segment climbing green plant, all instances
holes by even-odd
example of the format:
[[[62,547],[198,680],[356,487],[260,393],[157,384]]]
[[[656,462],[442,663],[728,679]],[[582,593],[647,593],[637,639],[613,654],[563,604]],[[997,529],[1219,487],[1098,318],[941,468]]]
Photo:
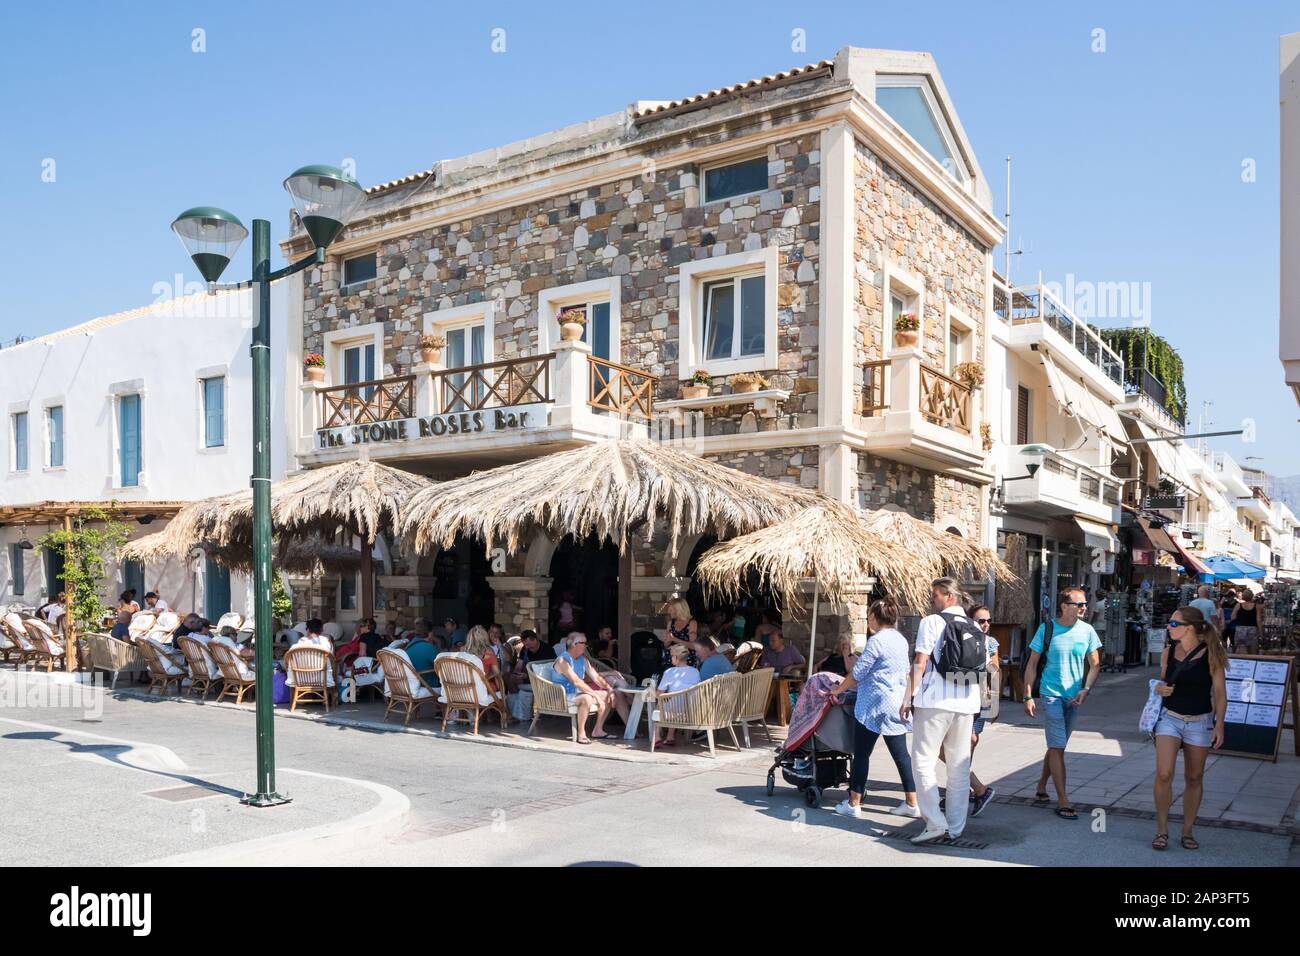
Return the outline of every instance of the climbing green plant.
[[[116,512],[109,509],[89,508],[73,517],[70,529],[61,529],[44,534],[37,542],[38,549],[53,551],[65,557],[63,574],[65,589],[72,592],[69,614],[79,633],[98,630],[103,617],[110,611],[100,590],[105,581],[107,562],[129,538],[129,527],[117,519]]]
[[[282,624],[290,623],[292,616],[292,599],[288,594],[281,574],[277,572],[272,575],[272,613],[274,620]]]
[[[1121,356],[1124,362],[1126,383],[1136,388],[1141,388],[1143,368],[1149,371],[1165,388],[1165,409],[1180,420],[1184,419],[1187,405],[1184,376],[1184,367],[1180,354],[1166,341],[1146,328],[1098,330],[1103,340]]]

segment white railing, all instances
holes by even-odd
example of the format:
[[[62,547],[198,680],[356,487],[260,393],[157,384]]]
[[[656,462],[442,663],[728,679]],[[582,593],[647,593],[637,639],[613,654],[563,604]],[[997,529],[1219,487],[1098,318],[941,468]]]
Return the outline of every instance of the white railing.
[[[1008,320],[1014,325],[1042,323],[1051,328],[1073,345],[1074,349],[1099,368],[1115,383],[1122,386],[1124,382],[1124,365],[1121,356],[1103,340],[1093,328],[1073,315],[1070,310],[1040,285],[1012,289]]]

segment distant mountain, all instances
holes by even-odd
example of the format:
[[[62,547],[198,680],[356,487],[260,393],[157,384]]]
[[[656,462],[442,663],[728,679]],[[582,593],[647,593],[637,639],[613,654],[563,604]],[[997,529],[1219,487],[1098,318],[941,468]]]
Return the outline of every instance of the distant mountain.
[[[1290,507],[1293,512],[1300,514],[1300,475],[1286,477],[1277,477],[1273,479],[1274,497],[1282,501]]]

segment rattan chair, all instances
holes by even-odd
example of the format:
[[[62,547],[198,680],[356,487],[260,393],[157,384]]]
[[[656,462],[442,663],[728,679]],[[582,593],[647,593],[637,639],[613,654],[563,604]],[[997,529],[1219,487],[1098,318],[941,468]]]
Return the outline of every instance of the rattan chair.
[[[734,653],[733,664],[736,671],[740,673],[745,673],[758,669],[764,648],[760,642],[754,641],[747,641],[736,648]]]
[[[161,653],[155,645],[143,640],[138,646],[147,666],[150,680],[146,693],[153,693],[157,688],[164,695],[170,685],[175,684],[177,694],[181,689],[181,684],[186,675],[185,671],[179,668]]]
[[[728,731],[737,750],[741,749],[734,731],[734,723],[742,675],[733,672],[716,676],[684,690],[665,693],[655,692],[651,705],[649,724],[651,751],[655,749],[657,728],[706,732],[711,756],[716,756],[714,732],[723,729]]]
[[[89,650],[91,671],[105,671],[112,675],[110,689],[114,689],[119,675],[123,673],[132,674],[147,673],[147,665],[138,648],[129,642],[117,639],[108,634],[95,632],[86,636],[86,644]]]
[[[571,741],[576,743],[579,730],[577,716],[576,698],[566,694],[564,687],[555,681],[552,661],[536,661],[528,665],[528,674],[533,700],[533,717],[528,731],[528,735],[533,735],[540,716],[549,716],[568,717],[571,725]]]
[[[64,646],[54,635],[53,631],[47,623],[37,618],[28,618],[23,621],[23,625],[32,644],[35,653],[32,659],[35,664],[45,662],[47,673],[52,671],[56,663],[66,669],[66,659]]]
[[[190,673],[191,686],[189,696],[201,690],[201,699],[206,700],[207,694],[216,680],[220,679],[220,672],[214,661],[207,652],[203,643],[187,635],[183,635],[175,638],[175,642],[183,654]]]
[[[413,715],[426,704],[439,705],[438,692],[421,677],[410,660],[393,650],[381,649],[376,655],[384,674],[383,691],[386,701],[384,717],[385,722],[394,708],[401,708],[404,714],[404,725],[408,726]]]
[[[740,688],[737,697],[737,709],[733,723],[740,724],[746,748],[751,746],[749,727],[749,721],[757,721],[761,726],[770,744],[772,739],[765,717],[770,697],[772,683],[775,673],[774,668],[766,667],[741,674]]]
[[[508,726],[509,714],[503,691],[490,686],[481,662],[473,654],[452,652],[435,657],[434,666],[441,686],[439,700],[443,707],[443,732],[453,713],[472,714],[473,733],[478,734],[480,716],[483,711],[492,711],[498,714],[503,729]],[[471,719],[467,717],[454,719],[469,723]]]
[[[36,647],[24,626],[22,616],[15,612],[8,612],[0,622],[11,646],[5,649],[5,656],[6,662],[12,654],[16,659],[15,663],[16,667],[21,667],[28,663],[36,661],[39,655]]]
[[[236,704],[242,704],[246,692],[255,691],[255,672],[229,646],[215,641],[209,641],[208,650],[220,671],[223,683],[222,688],[216,700],[219,702],[228,696],[233,697]]]
[[[292,690],[290,709],[295,712],[298,702],[321,702],[328,714],[332,697],[337,704],[337,692],[333,672],[333,656],[326,648],[311,646],[291,647],[286,653],[283,660]]]

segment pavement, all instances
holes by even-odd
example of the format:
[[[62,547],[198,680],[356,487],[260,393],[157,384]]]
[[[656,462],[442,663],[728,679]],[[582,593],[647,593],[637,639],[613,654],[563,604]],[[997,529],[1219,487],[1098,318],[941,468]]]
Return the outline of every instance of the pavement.
[[[1067,764],[1080,819],[1068,822],[1029,802],[1043,749],[1041,729],[1008,702],[976,750],[975,769],[1000,795],[967,829],[961,846],[915,847],[904,838],[920,825],[885,812],[901,797],[891,760],[882,752],[873,759],[866,820],[848,820],[830,812],[843,791],[831,791],[817,810],[780,779],[771,798],[765,786],[772,750],[758,740],[748,753],[721,747],[716,760],[697,747],[650,756],[645,741],[573,745],[564,721],[551,720],[540,739],[493,727],[476,739],[463,729],[443,735],[432,720],[376,722],[375,704],[347,705],[329,716],[276,714],[278,785],[294,802],[276,809],[253,809],[238,801],[254,779],[252,706],[215,705],[100,691],[76,705],[34,696],[33,688],[59,681],[62,675],[25,677],[26,694],[15,693],[11,669],[0,670],[0,758],[13,785],[7,806],[31,807],[42,823],[0,813],[0,863],[354,864],[630,864],[1079,865],[1280,866],[1300,864],[1295,817],[1300,770],[1288,730],[1278,764],[1236,757],[1212,757],[1206,776],[1206,810],[1197,832],[1201,851],[1151,851],[1153,746],[1135,729],[1147,679],[1142,671],[1103,677],[1080,717]]]

